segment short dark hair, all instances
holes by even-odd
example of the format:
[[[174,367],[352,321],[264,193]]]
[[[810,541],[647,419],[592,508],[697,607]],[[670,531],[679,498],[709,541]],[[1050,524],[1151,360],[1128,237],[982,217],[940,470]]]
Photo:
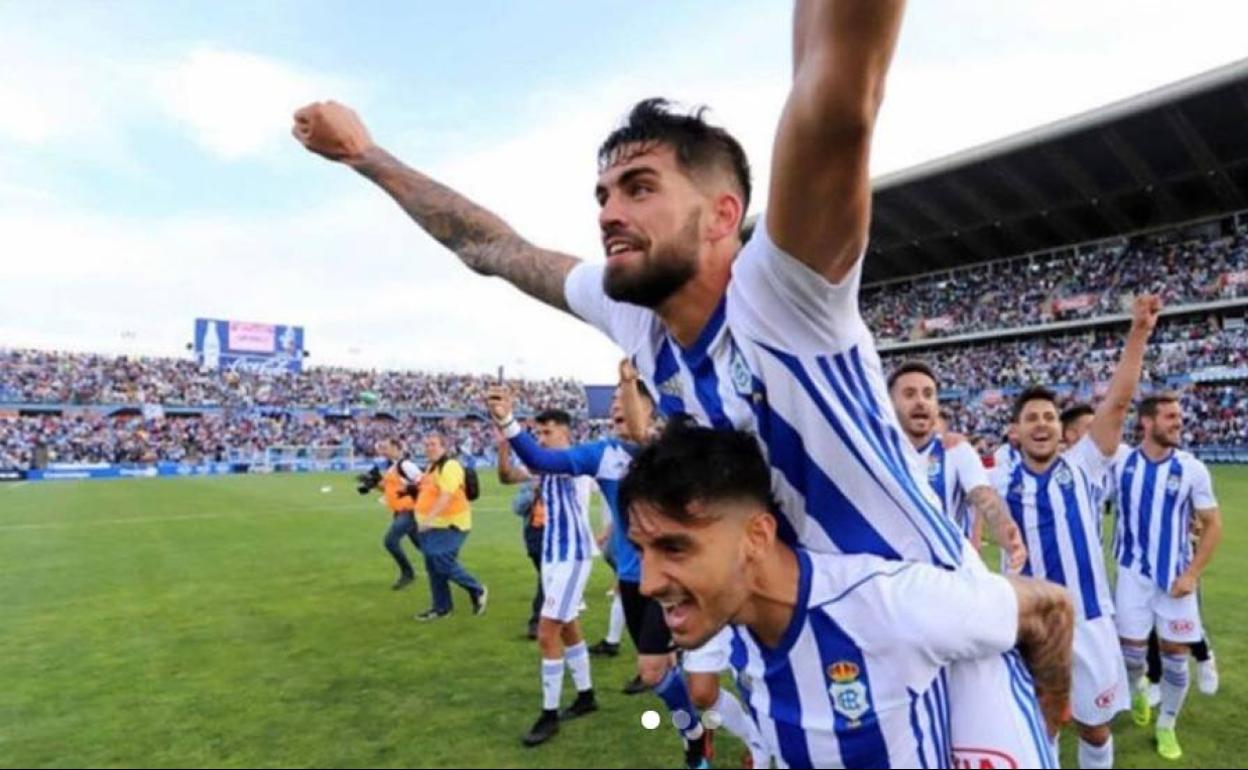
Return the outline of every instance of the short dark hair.
[[[536,415],[535,420],[538,424],[549,423],[555,423],[567,427],[572,426],[572,417],[567,411],[560,409],[547,409]]]
[[[1057,398],[1055,393],[1050,389],[1040,386],[1030,386],[1017,396],[1011,410],[1011,422],[1017,423],[1026,404],[1032,401],[1041,400],[1047,401],[1057,407]]]
[[[891,373],[887,381],[888,388],[891,391],[897,380],[906,374],[917,373],[923,374],[931,379],[939,390],[939,380],[932,368],[924,362],[916,360],[911,360],[904,363]]]
[[[656,400],[643,380],[642,381],[639,377],[635,382],[638,391],[641,396],[652,405],[652,407],[656,405]]]
[[[678,163],[686,172],[718,169],[730,172],[740,190],[742,197],[742,212],[748,210],[751,194],[751,172],[746,154],[740,143],[722,128],[708,124],[704,118],[709,109],[703,105],[686,114],[678,111],[670,100],[662,98],[650,98],[638,102],[630,111],[624,123],[614,130],[598,149],[598,161],[600,169],[605,169],[617,160],[617,153],[622,146],[632,144],[666,144],[674,149]]]
[[[1156,417],[1160,405],[1168,403],[1180,403],[1180,399],[1177,394],[1166,392],[1151,395],[1143,399],[1140,403],[1137,411],[1140,418],[1148,418],[1152,419]]]
[[[777,509],[771,494],[771,474],[756,439],[750,434],[734,430],[719,430],[695,425],[688,418],[676,418],[669,424],[659,439],[647,446],[635,457],[619,490],[619,505],[626,518],[632,504],[643,501],[650,503],[675,520],[685,522],[693,520],[687,508],[692,502],[752,501],[772,512]]]
[[[1060,416],[1063,432],[1069,429],[1076,421],[1085,416],[1095,414],[1095,409],[1089,403],[1079,403],[1069,407],[1061,412]]]

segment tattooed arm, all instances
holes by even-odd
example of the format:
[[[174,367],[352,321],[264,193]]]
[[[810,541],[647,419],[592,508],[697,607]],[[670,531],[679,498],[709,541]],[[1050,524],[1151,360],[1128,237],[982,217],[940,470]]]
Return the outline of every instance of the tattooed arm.
[[[564,283],[567,275],[580,260],[572,256],[539,248],[525,240],[498,216],[431,178],[407,166],[374,143],[355,112],[343,105],[330,101],[306,106],[295,113],[293,134],[308,150],[349,166],[382,188],[431,236],[457,255],[464,264],[479,274],[500,277],[529,295],[553,307],[570,312],[564,296]]]
[[[978,521],[988,524],[998,545],[1007,554],[1008,564],[1011,572],[1019,572],[1027,561],[1027,551],[1020,531],[1010,514],[1008,506],[1002,497],[988,484],[973,488],[968,494],[969,501],[976,511]]]

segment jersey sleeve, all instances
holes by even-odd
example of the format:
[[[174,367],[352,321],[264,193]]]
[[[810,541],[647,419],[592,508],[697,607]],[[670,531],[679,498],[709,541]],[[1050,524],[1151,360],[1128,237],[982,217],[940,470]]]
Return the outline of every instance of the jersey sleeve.
[[[892,562],[880,560],[877,567],[852,590],[852,605],[846,609],[865,624],[859,635],[865,640],[874,638],[888,648],[876,652],[919,657],[928,665],[942,666],[954,661],[980,658],[1005,652],[1015,646],[1018,628],[1018,602],[1013,588],[1006,579],[985,569],[946,570],[935,565],[913,562]]]
[[[543,448],[531,434],[522,430],[508,440],[516,454],[530,471],[537,473],[551,474],[584,475],[595,475],[600,464],[606,442],[595,442],[564,449],[555,450]]]
[[[742,249],[734,263],[728,303],[733,326],[759,342],[796,354],[829,354],[846,350],[864,341],[871,342],[871,336],[859,312],[858,297],[862,262],[861,258],[840,283],[831,282],[776,246],[766,231],[765,216],[761,215],[752,237]]]
[[[963,442],[949,451],[954,460],[958,481],[962,488],[968,493],[976,488],[990,485],[988,473],[984,466],[982,461],[969,442]]]
[[[1193,461],[1192,466],[1193,475],[1192,496],[1192,505],[1195,510],[1205,510],[1218,507],[1218,502],[1213,492],[1211,476],[1206,465],[1199,461]]]
[[[605,265],[601,263],[589,263],[583,262],[571,270],[565,280],[564,293],[569,307],[574,314],[600,331],[615,342],[624,351],[631,354],[638,348],[657,321],[653,311],[643,307],[613,300],[606,295],[603,285]]]
[[[1092,480],[1099,484],[1110,468],[1114,461],[1114,456],[1105,456],[1090,435],[1086,435],[1064,453],[1069,462],[1087,473]]]

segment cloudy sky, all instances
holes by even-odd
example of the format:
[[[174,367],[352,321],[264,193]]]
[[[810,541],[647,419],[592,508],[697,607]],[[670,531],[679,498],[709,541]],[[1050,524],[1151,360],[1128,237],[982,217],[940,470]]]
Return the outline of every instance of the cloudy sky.
[[[616,353],[595,332],[523,298],[504,284],[470,275],[362,178],[305,153],[288,135],[290,112],[307,101],[332,97],[356,107],[380,144],[497,211],[536,243],[600,259],[593,198],[594,148],[634,100],[658,94],[705,105],[743,141],[765,190],[771,133],[788,85],[790,8],[779,0],[495,0],[479,3],[426,2],[97,2],[0,0],[0,346],[184,355],[197,316],[304,325],[313,363],[485,372],[499,365],[528,376],[571,375],[590,382],[611,381]],[[912,0],[878,133],[872,171],[886,173],[1076,113],[1213,68],[1245,55],[1248,4],[1238,0]]]

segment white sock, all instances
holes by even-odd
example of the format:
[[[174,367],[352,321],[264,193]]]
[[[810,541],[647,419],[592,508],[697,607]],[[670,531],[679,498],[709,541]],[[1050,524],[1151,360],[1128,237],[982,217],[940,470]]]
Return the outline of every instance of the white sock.
[[[1049,741],[1052,754],[1052,758],[1056,766],[1060,759],[1060,741],[1061,733],[1059,733],[1050,737]]]
[[[625,616],[622,601],[617,591],[612,601],[609,618],[609,624],[605,639],[608,643],[618,645],[621,641],[625,625]]]
[[[543,697],[543,708],[548,711],[559,709],[563,679],[564,660],[560,659],[543,659],[541,673]]]
[[[590,662],[586,643],[583,641],[573,646],[567,647],[565,653],[565,659],[567,666],[571,673],[574,684],[578,692],[582,692],[592,689],[592,682],[590,670]]]
[[[1114,755],[1113,739],[1111,735],[1108,741],[1103,745],[1098,747],[1088,743],[1081,738],[1078,743],[1078,761],[1079,767],[1085,770],[1108,770],[1113,767]]]
[[[1121,647],[1132,694],[1140,692],[1148,686],[1145,677],[1147,666],[1147,648],[1133,645],[1122,644]]]
[[[1162,667],[1163,671],[1161,687],[1162,700],[1160,713],[1157,722],[1157,729],[1173,729],[1189,688],[1189,675],[1187,654],[1175,656],[1162,654]]]
[[[742,741],[749,749],[754,760],[754,768],[764,768],[770,766],[770,754],[766,748],[758,728],[741,703],[733,694],[721,688],[716,702],[712,708],[719,715],[722,726]]]

